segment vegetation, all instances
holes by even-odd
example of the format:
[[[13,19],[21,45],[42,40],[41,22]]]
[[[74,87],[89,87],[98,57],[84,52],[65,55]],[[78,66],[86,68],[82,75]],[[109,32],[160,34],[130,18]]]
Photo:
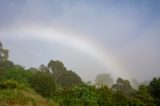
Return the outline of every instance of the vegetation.
[[[61,61],[57,60],[53,60],[49,61],[48,66],[42,65],[38,68],[34,68],[26,69],[20,65],[16,65],[12,61],[8,60],[8,50],[4,49],[2,43],[0,43],[0,106],[58,106],[160,106],[160,77],[154,78],[150,81],[149,85],[140,85],[138,89],[133,89],[130,83],[127,79],[118,78],[115,84],[113,84],[113,80],[109,74],[101,74],[97,76],[95,85],[89,85],[83,82],[79,76],[73,71],[67,69]]]
[[[54,79],[51,75],[51,74],[44,72],[38,72],[32,76],[30,80],[31,87],[38,93],[45,97],[52,97],[54,95],[55,87],[55,83]]]

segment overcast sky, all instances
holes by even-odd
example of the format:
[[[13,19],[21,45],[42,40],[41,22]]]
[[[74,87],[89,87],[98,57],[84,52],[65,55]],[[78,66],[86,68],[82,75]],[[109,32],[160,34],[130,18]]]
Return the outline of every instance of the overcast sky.
[[[109,73],[115,77],[119,76],[129,78],[135,78],[140,81],[150,79],[155,76],[160,76],[160,4],[160,0],[0,0],[0,41],[3,43],[4,47],[9,49],[9,59],[26,67],[38,67],[42,64],[47,64],[51,59],[63,61],[64,65],[69,69],[71,69],[80,75],[83,80],[94,80],[96,75],[99,73]]]

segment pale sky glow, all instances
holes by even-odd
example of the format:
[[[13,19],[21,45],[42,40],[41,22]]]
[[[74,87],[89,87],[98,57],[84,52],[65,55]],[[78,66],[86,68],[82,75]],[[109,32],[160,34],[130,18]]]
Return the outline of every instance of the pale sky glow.
[[[16,0],[6,0],[4,1],[0,1],[0,40],[6,48],[10,49],[10,59],[16,63],[28,67],[37,67],[43,64],[47,64],[50,59],[57,59],[63,61],[66,67],[73,70],[81,76],[83,80],[94,80],[95,76],[100,73],[109,73],[115,77],[120,76],[126,78],[135,78],[141,81],[150,79],[154,76],[160,76],[160,46],[159,48],[160,42],[160,1],[142,0],[101,0],[103,1],[95,0],[72,0],[68,1],[64,0],[61,1],[57,0],[22,0],[24,1]]]
[[[129,74],[126,74],[126,73],[121,70],[123,70],[121,66],[117,63],[113,61],[115,60],[110,56],[112,55],[107,54],[107,52],[101,49],[103,48],[97,46],[99,45],[90,40],[89,39],[80,37],[81,36],[77,33],[71,33],[63,32],[62,30],[58,32],[57,30],[52,30],[56,28],[48,27],[41,26],[43,27],[37,26],[32,26],[30,27],[20,27],[11,29],[4,31],[3,30],[3,35],[5,35],[5,36],[13,34],[17,36],[15,37],[21,37],[22,39],[26,38],[30,38],[35,37],[35,39],[41,39],[45,41],[46,42],[56,42],[61,44],[64,46],[69,46],[73,48],[73,49],[77,49],[80,53],[84,53],[84,54],[89,56],[99,62],[111,75],[116,77],[119,76],[127,78],[129,78]]]

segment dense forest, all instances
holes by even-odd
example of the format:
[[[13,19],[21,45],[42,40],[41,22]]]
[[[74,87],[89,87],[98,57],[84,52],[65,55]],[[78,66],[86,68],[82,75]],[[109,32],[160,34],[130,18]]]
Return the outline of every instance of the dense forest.
[[[9,55],[9,50],[4,48],[0,41],[0,106],[160,106],[160,77],[153,78],[147,86],[142,84],[136,89],[131,86],[129,80],[121,78],[117,79],[115,84],[112,84],[113,82],[109,75],[100,75],[97,77],[97,81],[94,85],[89,82],[85,83],[74,71],[67,69],[61,61],[57,60],[50,60],[47,65],[42,65],[38,68],[34,68],[34,67],[27,69],[20,65],[18,65],[8,59]],[[99,79],[105,79],[107,78],[111,80],[106,84],[101,82],[104,80],[98,80]]]

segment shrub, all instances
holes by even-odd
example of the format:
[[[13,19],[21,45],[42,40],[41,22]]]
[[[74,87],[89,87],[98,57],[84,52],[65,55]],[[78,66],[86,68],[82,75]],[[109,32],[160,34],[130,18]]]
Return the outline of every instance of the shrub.
[[[11,89],[20,88],[20,87],[19,83],[13,80],[7,80],[0,83],[0,88],[3,89],[9,89],[7,88]]]
[[[42,72],[38,72],[32,76],[30,80],[30,83],[33,89],[38,93],[45,97],[52,97],[54,93],[55,89],[55,82],[53,77],[50,73]]]

